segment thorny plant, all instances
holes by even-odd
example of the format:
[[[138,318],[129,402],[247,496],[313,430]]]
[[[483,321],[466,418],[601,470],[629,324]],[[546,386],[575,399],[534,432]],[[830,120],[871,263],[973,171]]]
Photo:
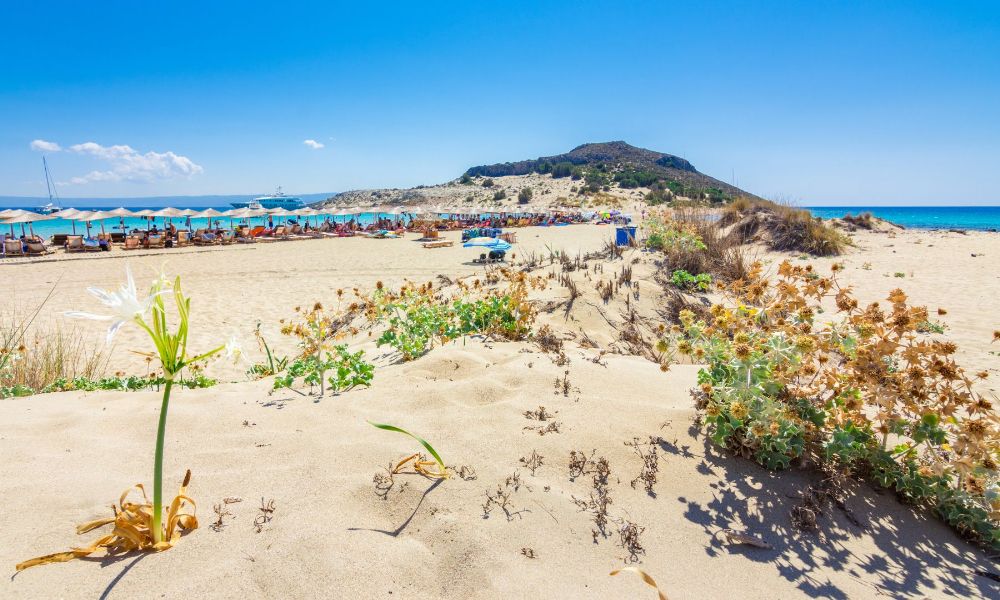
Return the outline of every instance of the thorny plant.
[[[997,468],[1000,457],[1000,420],[992,402],[975,390],[975,379],[987,377],[986,371],[970,377],[954,360],[956,344],[918,335],[919,324],[927,320],[927,308],[910,306],[903,290],[895,289],[888,295],[888,307],[877,302],[861,307],[848,288],[839,286],[834,276],[821,278],[810,266],[794,266],[786,261],[779,266],[777,283],[768,282],[759,263],[753,265],[747,277],[728,286],[728,304],[713,306],[709,319],[698,319],[691,311],[681,311],[676,349],[708,365],[699,372],[699,388],[693,392],[713,442],[777,470],[803,457],[895,489],[907,501],[931,507],[962,534],[1000,548],[1000,485]],[[832,297],[841,321],[819,323],[821,300]]]

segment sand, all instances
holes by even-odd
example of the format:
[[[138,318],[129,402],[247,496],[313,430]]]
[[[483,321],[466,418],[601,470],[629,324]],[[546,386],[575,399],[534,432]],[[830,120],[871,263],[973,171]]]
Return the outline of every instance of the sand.
[[[461,340],[404,364],[359,338],[377,366],[373,387],[315,401],[290,390],[270,393],[270,380],[251,382],[221,360],[210,367],[225,383],[209,389],[179,391],[172,402],[165,460],[169,491],[190,467],[201,527],[164,554],[76,561],[14,573],[14,563],[76,544],[75,524],[105,515],[123,488],[150,479],[159,396],[153,392],[71,392],[0,401],[1,562],[13,576],[0,580],[0,598],[324,597],[483,598],[537,597],[654,598],[654,593],[630,573],[612,579],[607,572],[629,563],[616,531],[628,521],[643,527],[638,565],[653,575],[670,598],[758,598],[991,597],[1000,587],[974,571],[998,569],[935,517],[902,505],[890,494],[863,486],[847,501],[860,526],[839,510],[823,516],[819,533],[799,533],[789,522],[795,494],[817,476],[804,470],[776,474],[717,451],[692,424],[695,415],[689,393],[698,367],[678,364],[665,373],[644,358],[579,347],[585,333],[605,349],[621,348],[622,296],[604,306],[589,288],[569,314],[560,307],[540,317],[567,337],[565,366],[530,343]],[[482,273],[466,248],[425,250],[409,238],[402,240],[335,239],[133,255],[124,254],[0,265],[0,277],[17,291],[3,306],[36,304],[57,281],[57,291],[39,319],[54,324],[66,309],[95,310],[85,285],[114,286],[121,280],[125,259],[148,280],[161,266],[181,276],[194,301],[195,349],[235,332],[248,339],[257,320],[282,352],[293,346],[276,331],[297,305],[335,302],[335,290]],[[855,233],[856,248],[838,259],[809,259],[821,269],[838,260],[862,300],[876,300],[900,286],[917,302],[947,308],[945,336],[960,344],[959,360],[970,369],[998,370],[997,345],[989,342],[998,322],[989,302],[1000,292],[1000,235],[906,232],[894,236]],[[370,428],[365,419],[402,425],[432,441],[450,466],[474,468],[475,479],[454,478],[438,483],[416,476],[399,476],[385,501],[374,494],[373,475],[418,448],[408,438]],[[611,468],[610,537],[592,536],[592,517],[573,501],[590,497],[591,476],[570,480],[568,462],[572,450],[607,458]],[[518,230],[518,255],[558,248],[573,254],[599,249],[610,233],[602,226],[579,226]],[[662,437],[656,497],[630,485],[643,463],[626,441]],[[522,485],[511,497],[511,518],[495,509],[484,519],[485,496],[517,471]],[[137,331],[125,329],[112,350],[113,365],[132,371],[145,367],[128,349],[146,347]],[[539,436],[523,413],[542,405],[554,414],[560,431]],[[638,262],[636,274],[642,310],[654,315],[657,286]],[[773,546],[769,549],[725,544],[723,529],[742,530]],[[227,497],[241,497],[216,532],[212,507]],[[275,502],[273,517],[258,534],[252,526],[262,499]],[[535,450],[545,459],[534,475],[518,461]],[[538,296],[541,303],[566,297],[566,290],[555,284]],[[99,339],[102,325],[83,321],[80,330]],[[568,395],[554,385],[569,370]],[[763,253],[771,263],[790,256]]]

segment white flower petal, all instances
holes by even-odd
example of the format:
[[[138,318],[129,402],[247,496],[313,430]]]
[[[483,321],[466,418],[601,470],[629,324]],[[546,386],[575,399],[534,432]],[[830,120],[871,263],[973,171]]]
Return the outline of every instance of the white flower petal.
[[[113,306],[115,302],[114,295],[102,289],[95,287],[88,287],[87,291],[94,296],[100,301],[107,306]]]
[[[110,344],[116,334],[121,327],[126,321],[120,320],[113,323],[108,329],[106,341]]]
[[[134,280],[130,266],[127,262],[126,265],[126,284],[122,286],[123,292],[134,299],[137,295],[137,292]]]
[[[116,317],[109,315],[101,315],[90,313],[74,311],[68,311],[64,313],[65,317],[104,321],[112,320]]]

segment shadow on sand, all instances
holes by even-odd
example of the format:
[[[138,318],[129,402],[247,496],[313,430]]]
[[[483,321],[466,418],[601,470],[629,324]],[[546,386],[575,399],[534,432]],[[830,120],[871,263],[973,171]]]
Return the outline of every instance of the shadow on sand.
[[[444,481],[443,479],[436,479],[421,495],[417,504],[411,513],[396,529],[391,531],[387,530],[372,528],[362,528],[356,527],[348,528],[348,531],[366,531],[382,533],[391,537],[396,537],[402,533],[408,526],[418,511],[424,500],[434,489]]]
[[[803,471],[771,472],[753,462],[723,454],[706,438],[692,428],[686,441],[701,445],[702,454],[691,452],[691,445],[663,442],[662,449],[678,457],[699,460],[696,471],[715,480],[711,485],[713,499],[704,505],[680,496],[678,500],[686,505],[684,517],[703,528],[709,542],[704,551],[711,557],[724,553],[740,554],[750,561],[774,564],[778,575],[795,584],[804,593],[812,597],[847,599],[849,594],[827,578],[814,575],[829,570],[843,572],[877,592],[894,598],[921,598],[936,595],[960,598],[981,597],[1000,597],[1000,583],[992,581],[987,573],[998,571],[983,551],[963,540],[934,515],[900,503],[891,491],[877,489],[861,482],[848,491],[846,505],[851,515],[833,507],[818,518],[818,532],[802,532],[792,525],[790,510],[799,503],[800,492],[820,481],[820,474]],[[772,550],[727,544],[718,533],[727,528],[742,529],[774,546]],[[847,548],[846,542],[864,535],[868,539],[851,547],[868,547],[872,550],[859,554]]]

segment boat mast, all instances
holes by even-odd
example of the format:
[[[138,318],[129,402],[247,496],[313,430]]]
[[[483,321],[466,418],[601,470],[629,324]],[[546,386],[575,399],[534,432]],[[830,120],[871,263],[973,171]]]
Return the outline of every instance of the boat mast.
[[[47,166],[47,162],[45,156],[42,156],[43,163],[43,167],[45,174],[46,183],[48,194],[49,203],[52,204],[53,198],[53,186],[49,172]],[[57,200],[58,198],[57,192],[56,194]]]

